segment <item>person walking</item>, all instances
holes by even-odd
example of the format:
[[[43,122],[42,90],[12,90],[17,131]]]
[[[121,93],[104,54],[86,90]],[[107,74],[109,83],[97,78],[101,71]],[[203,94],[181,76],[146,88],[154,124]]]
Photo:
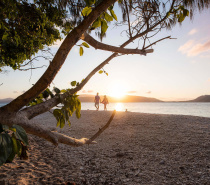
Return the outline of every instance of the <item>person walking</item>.
[[[100,97],[98,92],[97,95],[96,95],[94,100],[96,109],[98,112],[99,108],[99,102],[101,102]]]
[[[102,102],[104,105],[104,110],[107,110],[107,106],[106,108],[107,104],[109,104],[108,99],[105,94],[104,97],[104,98]]]

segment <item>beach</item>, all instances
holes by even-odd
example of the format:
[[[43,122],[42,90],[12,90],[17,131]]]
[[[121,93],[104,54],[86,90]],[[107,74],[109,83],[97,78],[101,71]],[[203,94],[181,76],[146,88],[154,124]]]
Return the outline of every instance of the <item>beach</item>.
[[[97,185],[102,184],[109,184],[144,185],[148,184],[152,185],[161,184],[209,184],[210,180],[210,118],[193,116],[154,114],[127,112],[117,112],[111,124],[97,140],[97,144],[86,145],[79,147],[73,147],[61,144],[57,147],[46,141],[35,136],[29,135],[29,148],[28,152],[29,156],[29,160],[20,160],[16,158],[13,163],[9,163],[0,167],[0,184],[63,184],[73,182],[77,184],[93,184]],[[71,127],[67,125],[62,129],[56,127],[56,121],[52,114],[46,113],[35,118],[42,125],[49,127],[54,127],[57,131],[76,138],[80,138],[84,137],[89,138],[97,132],[108,120],[112,113],[109,111],[100,111],[86,110],[81,112],[81,118],[77,119],[75,115],[71,118]]]

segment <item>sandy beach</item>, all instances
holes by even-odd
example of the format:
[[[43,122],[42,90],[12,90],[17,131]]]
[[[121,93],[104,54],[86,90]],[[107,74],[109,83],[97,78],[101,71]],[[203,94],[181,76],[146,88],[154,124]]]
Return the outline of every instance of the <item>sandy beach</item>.
[[[149,114],[141,113],[121,112],[117,112],[110,126],[100,137],[96,139],[97,144],[84,146],[76,148],[61,144],[57,147],[46,141],[35,136],[29,135],[30,144],[28,153],[30,158],[24,162],[16,158],[14,162],[0,167],[0,185],[9,184],[64,184],[67,182],[74,182],[77,184],[93,184],[97,185],[104,184],[148,185],[165,184],[190,184],[208,185],[210,182],[210,118],[206,118],[191,116]],[[67,125],[62,129],[56,128],[56,130],[75,138],[90,137],[101,127],[106,123],[111,115],[109,111],[88,111],[82,111],[82,117],[78,120],[74,115],[71,120],[71,128]],[[56,123],[55,118],[49,112],[35,118],[43,125],[52,127],[56,127]]]

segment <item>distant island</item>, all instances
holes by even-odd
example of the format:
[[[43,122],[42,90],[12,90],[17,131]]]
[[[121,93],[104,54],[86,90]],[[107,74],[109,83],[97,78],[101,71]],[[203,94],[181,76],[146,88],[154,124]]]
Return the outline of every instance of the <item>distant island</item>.
[[[120,102],[124,103],[135,102],[164,102],[164,101],[154,98],[139,96],[135,96],[127,95],[121,98],[117,98],[108,96],[109,102],[112,103]],[[187,101],[179,101],[180,103],[183,102],[210,102],[210,95],[203,95],[201,96],[200,96],[195,99]],[[79,98],[81,102],[94,102],[94,99],[95,95],[91,95],[87,94],[89,95],[80,95]],[[5,98],[7,99],[0,99],[0,103],[5,104],[6,104],[12,101],[14,99],[10,98]],[[103,99],[103,95],[101,95],[101,100]]]
[[[210,95],[203,95],[201,96],[200,96],[193,100],[188,101],[190,102],[210,102]]]
[[[109,96],[108,97],[109,102],[111,103],[120,102],[124,103],[131,102],[164,102],[160,100],[159,99],[146,97],[140,96],[135,96],[127,95],[121,98],[117,98]],[[80,95],[79,98],[81,102],[94,102],[94,99],[95,95]],[[101,97],[101,101],[103,99],[103,95],[99,97]]]
[[[12,101],[14,99],[10,98],[6,98],[4,99],[0,99],[0,103],[2,103],[6,104]]]

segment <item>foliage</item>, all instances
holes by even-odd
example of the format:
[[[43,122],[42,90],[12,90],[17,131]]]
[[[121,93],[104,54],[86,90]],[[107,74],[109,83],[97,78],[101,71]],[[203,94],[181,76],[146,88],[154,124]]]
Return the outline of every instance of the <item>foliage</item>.
[[[0,39],[1,37],[0,44],[1,52],[0,65],[12,67],[14,69],[18,69],[22,63],[36,53],[46,45],[51,45],[55,41],[61,38],[59,30],[55,26],[62,27],[64,32],[71,27],[68,23],[63,24],[63,19],[65,15],[65,11],[59,9],[55,6],[53,6],[54,0],[45,0],[47,1],[39,0],[35,1],[36,3],[32,4],[25,1],[15,0],[2,0],[0,8]]]
[[[74,111],[78,120],[81,116],[81,112],[80,114],[81,108],[81,103],[78,97],[79,97],[79,95],[73,94],[68,94],[65,98],[61,103],[62,106],[58,108],[53,110],[53,114],[57,121],[57,127],[63,128],[66,122],[68,122],[69,126],[71,125],[70,121],[70,117],[73,115]],[[55,87],[54,87],[52,92],[49,88],[48,88],[37,97],[28,104],[28,106],[33,106],[41,103],[47,100],[56,96],[60,98],[60,94],[67,93],[71,89],[64,89],[60,90],[59,88]],[[73,81],[70,83],[72,87],[80,85],[79,84],[79,82]]]
[[[48,46],[54,43],[57,39],[61,39],[62,34],[68,34],[73,28],[81,23],[93,10],[103,0],[35,0],[30,3],[26,0],[0,0],[0,67],[9,66],[17,70],[23,62],[31,57],[46,45]],[[137,34],[145,32],[145,41],[149,38],[146,31],[148,31],[150,26],[158,23],[162,20],[160,28],[156,29],[158,33],[162,28],[169,28],[177,22],[181,22],[192,12],[186,8],[189,4],[190,8],[194,5],[190,2],[203,2],[198,7],[203,7],[206,1],[208,5],[210,0],[176,1],[176,6],[169,12],[166,11],[166,3],[171,1],[146,0],[142,1],[129,0],[119,1],[122,10],[123,22],[121,25],[127,21],[131,36]],[[0,124],[0,165],[13,160],[16,155],[22,158],[27,158],[26,151],[28,140],[25,130],[18,125],[14,125],[10,128],[7,126]],[[70,89],[65,89],[61,90],[55,86],[52,92],[48,88],[27,105],[32,106],[42,103],[51,98],[57,97],[59,99],[62,93],[66,94],[65,98],[61,100],[62,107],[54,110],[53,113],[57,121],[57,125],[62,129],[67,121],[70,126],[70,117],[75,112],[77,118],[80,118],[81,103],[77,95],[68,93]],[[107,11],[103,12],[89,27],[88,31],[95,30],[102,40],[108,28],[109,22],[116,20],[117,22],[117,17],[111,5]],[[131,11],[136,11],[137,24],[131,25],[128,20],[129,14],[127,8]],[[84,42],[80,46],[79,52],[82,57],[84,51],[84,47],[89,48],[88,44]],[[80,84],[73,80],[70,84],[74,87]],[[98,72],[107,74],[103,69]],[[164,13],[160,14],[162,9]],[[156,33],[151,33],[155,35]]]
[[[24,129],[21,127],[17,125],[13,125],[12,127],[7,127],[9,126],[5,125],[0,124],[0,149],[1,147],[0,154],[0,166],[5,163],[12,162],[16,155],[22,159],[28,159],[27,154],[26,152],[28,144],[28,138],[26,133]]]
[[[57,40],[62,38],[62,34],[66,35],[85,18],[100,1],[101,0],[86,0],[82,1],[66,0],[61,1],[51,0],[37,0],[32,3],[26,0],[2,0],[0,3],[0,38],[2,38],[0,41],[0,67],[9,66],[13,68],[14,70],[19,69],[21,64],[26,60],[30,60],[32,56],[36,54],[40,50],[46,46],[50,46]],[[111,14],[110,16],[106,11],[99,18],[102,23],[103,24],[97,25],[97,27],[101,26],[101,35],[103,36],[107,29],[107,21],[111,21],[113,16],[116,20],[116,16],[111,8],[110,10]],[[93,23],[92,29],[96,29],[96,23]],[[83,55],[83,50],[84,49],[80,48],[80,55]],[[73,2],[76,6],[71,6]],[[70,13],[71,18],[72,19],[68,18]]]

